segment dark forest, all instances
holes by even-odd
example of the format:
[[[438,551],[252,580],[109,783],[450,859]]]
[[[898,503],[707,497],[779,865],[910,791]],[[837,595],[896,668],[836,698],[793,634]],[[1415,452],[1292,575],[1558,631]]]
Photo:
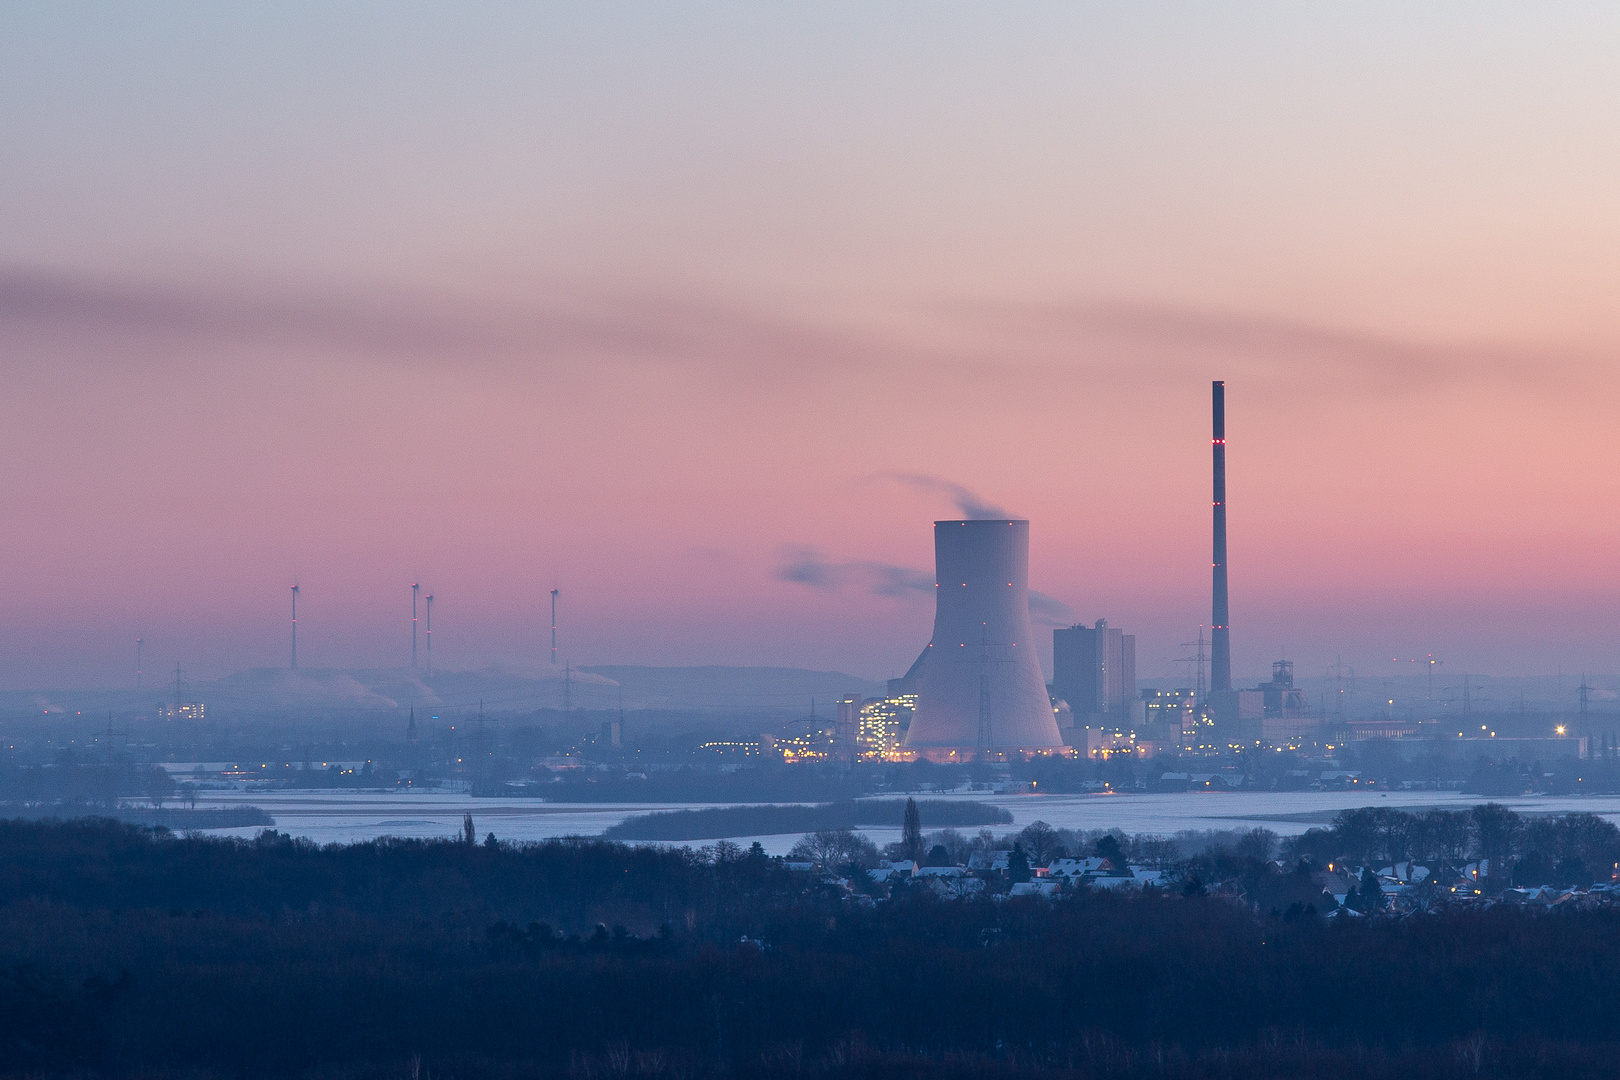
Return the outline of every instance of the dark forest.
[[[0,823],[0,1067],[6,1075],[438,1077],[813,1076],[1596,1076],[1616,1073],[1612,1023],[1620,1004],[1620,914],[1608,909],[1541,913],[1499,907],[1400,919],[1324,920],[1300,911],[1262,913],[1222,897],[1162,893],[941,901],[922,891],[874,903],[761,854],[733,849],[659,850],[584,839],[531,844],[389,841],[322,848],[266,831],[256,842],[191,838],[105,821]]]

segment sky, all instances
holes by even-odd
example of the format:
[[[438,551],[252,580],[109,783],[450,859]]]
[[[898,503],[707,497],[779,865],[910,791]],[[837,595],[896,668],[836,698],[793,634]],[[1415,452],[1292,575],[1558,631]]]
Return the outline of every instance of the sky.
[[[430,4],[18,3],[0,7],[0,350],[7,390],[0,434],[0,688],[131,685],[139,637],[146,668],[207,677],[287,662],[290,585],[298,583],[302,664],[388,668],[409,662],[411,582],[434,594],[436,665],[525,667],[544,658],[553,586],[571,663],[794,665],[880,678],[905,670],[931,630],[931,523],[979,503],[1030,519],[1038,621],[1108,621],[1136,633],[1143,681],[1187,684],[1187,646],[1209,620],[1209,380],[1227,380],[1234,671],[1249,679],[1284,655],[1312,675],[1339,661],[1375,676],[1432,653],[1456,673],[1620,672],[1620,472],[1615,438],[1620,344],[1620,9],[1604,4]]]

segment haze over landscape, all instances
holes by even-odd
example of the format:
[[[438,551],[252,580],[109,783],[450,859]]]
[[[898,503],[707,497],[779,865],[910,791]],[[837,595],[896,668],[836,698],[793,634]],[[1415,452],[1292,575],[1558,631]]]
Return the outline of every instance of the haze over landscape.
[[[743,3],[14,0],[0,15],[0,859],[0,1080],[1478,1080],[1620,1077],[1620,451],[1620,7],[1593,4]]]
[[[141,636],[148,670],[208,679],[286,662],[288,586],[300,584],[300,653],[306,667],[381,669],[408,663],[410,582],[435,592],[435,663],[448,671],[543,663],[549,589],[562,588],[565,654],[575,664],[779,666],[881,679],[904,671],[929,636],[932,520],[957,516],[962,493],[1028,519],[1039,625],[1106,618],[1137,633],[1140,670],[1167,679],[1208,614],[1208,381],[1228,381],[1234,669],[1250,679],[1285,651],[1304,676],[1342,662],[1384,676],[1394,657],[1443,656],[1448,674],[1620,673],[1614,401],[1620,386],[1620,184],[1620,11],[1596,6],[1097,6],[167,5],[145,11],[94,5],[15,5],[0,13],[0,347],[9,386],[0,526],[0,688],[128,688]]]

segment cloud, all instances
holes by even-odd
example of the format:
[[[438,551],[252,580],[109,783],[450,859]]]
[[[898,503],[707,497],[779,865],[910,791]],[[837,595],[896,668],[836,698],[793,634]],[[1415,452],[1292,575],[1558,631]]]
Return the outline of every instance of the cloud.
[[[898,599],[918,594],[931,594],[934,590],[934,578],[922,571],[880,562],[863,560],[842,562],[830,562],[816,548],[796,545],[784,549],[781,563],[773,573],[775,579],[805,585],[826,592],[833,592],[852,586],[861,588],[873,595]]]
[[[785,550],[783,562],[772,574],[778,580],[806,585],[825,591],[833,591],[841,585],[848,564],[836,564],[827,562],[814,548],[795,546]]]
[[[933,576],[922,571],[904,567],[872,562],[858,564],[872,576],[871,591],[880,596],[898,598],[919,593],[927,594],[934,592],[935,582]]]
[[[827,559],[817,548],[795,545],[783,549],[781,562],[773,573],[775,579],[804,585],[828,593],[835,593],[847,588],[858,588],[872,595],[888,598],[901,598],[935,594],[935,582],[933,576],[923,571],[870,560],[836,562]],[[1067,604],[1046,594],[1032,590],[1028,593],[1031,618],[1040,625],[1065,626],[1073,623],[1072,612]]]
[[[1032,304],[953,303],[938,313],[958,321],[957,332],[970,342],[985,334],[1004,341],[1004,350],[1038,363],[1168,378],[1245,377],[1319,392],[1326,381],[1337,391],[1377,393],[1481,381],[1537,382],[1579,358],[1544,349],[1514,345],[1416,340],[1256,312],[1214,310],[1150,302],[1077,299],[1066,303]]]
[[[948,480],[923,474],[901,473],[879,473],[870,479],[889,480],[904,484],[918,490],[946,494],[964,517],[970,519],[1007,519],[1017,517],[1005,509],[985,500],[966,487]]]
[[[475,359],[551,368],[571,362],[670,365],[711,370],[743,383],[759,378],[762,364],[796,373],[875,364],[884,346],[872,336],[812,324],[783,313],[666,292],[609,292],[537,287],[538,297],[510,302],[443,292],[331,291],[316,293],[277,286],[197,286],[183,283],[110,281],[18,268],[0,268],[0,333],[63,342],[81,340],[187,342],[204,345],[262,345],[383,358],[406,363],[464,362]]]
[[[1253,379],[1296,396],[1407,391],[1484,380],[1566,385],[1579,370],[1602,371],[1606,359],[1531,348],[1412,340],[1258,313],[1226,312],[1150,302],[1117,302],[1083,298],[1048,304],[997,304],[957,297],[921,304],[897,301],[861,316],[787,298],[755,303],[658,288],[587,289],[542,282],[501,299],[496,291],[317,290],[261,281],[132,281],[73,276],[30,267],[0,268],[0,334],[59,341],[82,339],[260,345],[383,358],[404,364],[490,362],[516,369],[617,366],[672,366],[722,377],[738,386],[808,380],[840,372],[865,379],[881,368],[982,382],[1022,376],[1050,391],[1054,378],[1155,383],[1216,377]],[[948,493],[967,516],[1006,516],[965,489],[936,477],[894,475],[894,479]]]
[[[1054,626],[1071,626],[1074,621],[1073,612],[1069,605],[1056,598],[1030,589],[1028,596],[1030,613],[1033,620],[1043,625]]]

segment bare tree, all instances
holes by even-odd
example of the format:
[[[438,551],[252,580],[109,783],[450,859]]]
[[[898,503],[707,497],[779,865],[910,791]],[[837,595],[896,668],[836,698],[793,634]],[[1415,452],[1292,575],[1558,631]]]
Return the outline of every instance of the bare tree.
[[[1236,851],[1239,856],[1253,859],[1259,862],[1268,862],[1276,848],[1278,838],[1275,832],[1261,827],[1257,827],[1241,835],[1236,845]]]
[[[1471,814],[1477,849],[1481,857],[1495,861],[1511,855],[1522,828],[1522,820],[1518,814],[1498,804],[1490,803],[1474,807]]]
[[[903,857],[912,861],[920,862],[924,852],[919,809],[914,799],[908,797],[904,810],[901,844],[904,853]]]
[[[1428,854],[1432,854],[1443,860],[1455,863],[1461,861],[1467,850],[1469,834],[1469,815],[1465,812],[1457,812],[1435,809],[1422,812],[1419,816],[1420,822],[1419,833],[1427,840],[1423,850]]]
[[[1608,874],[1606,869],[1620,859],[1620,830],[1612,823],[1589,812],[1573,812],[1559,817],[1556,852],[1559,858],[1579,858],[1587,869]]]
[[[1394,863],[1406,859],[1410,849],[1412,816],[1404,811],[1381,807],[1371,811],[1373,825],[1377,832],[1379,846],[1385,858]]]
[[[159,767],[153,769],[149,775],[146,786],[146,795],[155,808],[161,809],[165,801],[174,795],[175,783],[166,770]]]
[[[874,867],[878,860],[878,853],[871,841],[849,829],[821,830],[805,835],[790,851],[790,857],[814,862],[829,870],[837,870],[853,865],[866,869]]]
[[[1341,811],[1334,819],[1333,826],[1338,838],[1341,854],[1353,862],[1364,862],[1371,858],[1377,849],[1381,839],[1373,810],[1369,808]]]
[[[930,852],[936,845],[944,848],[949,860],[949,865],[967,864],[974,848],[973,841],[955,829],[948,829],[927,835],[925,845]]]
[[[1134,838],[1130,848],[1133,860],[1151,867],[1163,868],[1176,862],[1180,857],[1180,847],[1176,840],[1166,837],[1143,834]]]
[[[1019,839],[1033,867],[1047,867],[1054,857],[1058,857],[1061,851],[1056,831],[1046,822],[1037,820],[1019,832]]]

